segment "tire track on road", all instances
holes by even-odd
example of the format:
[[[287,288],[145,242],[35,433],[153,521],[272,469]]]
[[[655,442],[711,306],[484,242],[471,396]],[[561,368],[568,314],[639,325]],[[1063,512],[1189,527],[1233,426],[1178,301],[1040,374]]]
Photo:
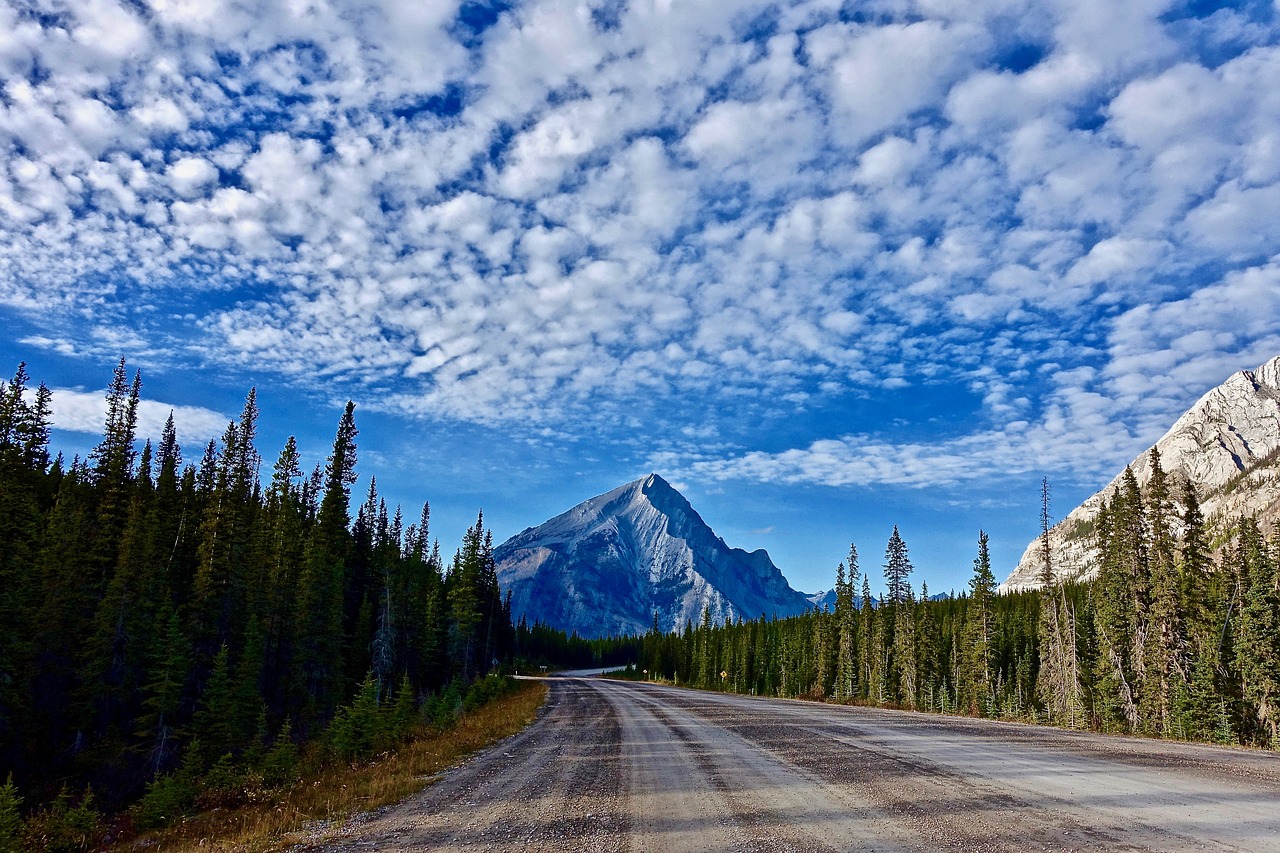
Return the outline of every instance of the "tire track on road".
[[[404,803],[356,822],[324,850],[515,850],[620,853],[627,851],[921,851],[953,849],[991,853],[1032,850],[1221,850],[1280,851],[1280,757],[1197,745],[1115,738],[981,720],[747,697],[598,679],[550,678],[548,703],[532,726],[490,751],[444,774],[437,783]]]
[[[327,851],[503,851],[514,850],[555,852],[571,849],[583,853],[624,853],[630,826],[619,762],[620,726],[612,707],[598,692],[579,682],[554,683],[538,719],[527,730],[443,774],[437,782],[404,802],[378,812],[345,828],[346,837],[328,842],[320,848]]]

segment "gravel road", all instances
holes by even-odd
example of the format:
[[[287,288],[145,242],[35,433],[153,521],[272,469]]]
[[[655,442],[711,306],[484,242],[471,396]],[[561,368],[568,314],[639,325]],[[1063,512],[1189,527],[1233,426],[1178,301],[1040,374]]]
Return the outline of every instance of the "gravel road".
[[[723,695],[588,678],[553,678],[546,707],[532,727],[446,774],[415,798],[351,824],[324,850],[735,851],[849,851],[1208,850],[1280,851],[1280,757],[1266,753],[1066,732],[1048,728],[899,712]]]

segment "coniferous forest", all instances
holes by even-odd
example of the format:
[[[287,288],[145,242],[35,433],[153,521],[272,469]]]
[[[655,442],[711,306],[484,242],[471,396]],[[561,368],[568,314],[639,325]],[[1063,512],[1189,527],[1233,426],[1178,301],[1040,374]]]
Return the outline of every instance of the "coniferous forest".
[[[495,577],[491,536],[479,517],[448,565],[430,536],[428,507],[410,524],[379,497],[374,478],[354,509],[358,434],[351,402],[342,411],[327,464],[303,473],[292,437],[266,469],[254,441],[259,413],[253,390],[221,438],[192,455],[181,447],[171,416],[157,444],[136,435],[141,382],[120,361],[108,391],[105,431],[88,459],[50,456],[51,393],[43,384],[33,388],[23,365],[0,392],[0,708],[0,822],[46,803],[66,823],[141,802],[134,815],[143,823],[190,807],[193,792],[251,773],[267,781],[292,774],[299,744],[321,740],[340,758],[356,757],[403,736],[417,719],[453,713],[473,681],[510,655],[516,634]]]
[[[491,536],[480,515],[447,565],[430,533],[428,507],[410,524],[380,498],[374,478],[353,510],[358,431],[351,402],[342,410],[328,462],[303,473],[297,443],[290,437],[268,471],[255,444],[258,410],[254,391],[219,440],[185,456],[171,417],[156,444],[136,434],[141,380],[120,361],[108,390],[105,431],[87,459],[50,455],[51,393],[43,384],[33,388],[23,366],[0,389],[0,623],[0,838],[15,838],[20,815],[52,815],[66,827],[126,808],[139,825],[159,824],[208,800],[197,795],[251,777],[266,786],[292,777],[301,747],[319,745],[343,761],[393,746],[420,723],[447,720],[469,701],[468,687],[496,665],[629,666],[625,673],[707,689],[1045,722],[1077,728],[1276,748],[1280,739],[1280,538],[1265,538],[1255,519],[1237,519],[1226,533],[1211,534],[1192,486],[1172,483],[1152,450],[1152,479],[1144,490],[1130,472],[1105,503],[1092,530],[1099,556],[1097,578],[1084,583],[1059,583],[1051,567],[1047,482],[1041,499],[1042,590],[998,595],[985,533],[979,533],[968,590],[936,598],[913,586],[909,548],[895,527],[882,558],[885,593],[876,601],[855,546],[836,569],[835,607],[784,619],[688,624],[684,630],[589,640],[513,618],[497,584]]]
[[[971,580],[964,593],[931,599],[925,584],[916,595],[908,549],[895,527],[882,561],[886,594],[874,601],[855,546],[836,570],[835,608],[779,620],[763,619],[716,625],[708,618],[677,633],[651,632],[643,638],[639,660],[627,676],[668,680],[699,688],[771,696],[797,697],[1047,723],[1101,731],[1280,748],[1280,537],[1264,538],[1255,519],[1237,519],[1218,561],[1194,489],[1185,486],[1176,497],[1153,449],[1153,479],[1144,491],[1128,471],[1123,488],[1106,503],[1094,531],[1101,561],[1097,578],[1084,584],[1055,582],[1048,545],[1048,489],[1042,497],[1042,590],[997,595],[985,533],[979,533]]]

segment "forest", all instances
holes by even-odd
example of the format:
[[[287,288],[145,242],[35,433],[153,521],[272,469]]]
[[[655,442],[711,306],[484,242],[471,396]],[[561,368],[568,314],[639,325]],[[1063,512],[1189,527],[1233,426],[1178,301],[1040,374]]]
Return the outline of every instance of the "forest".
[[[1190,484],[1170,482],[1152,449],[1152,480],[1142,489],[1129,471],[1092,526],[1099,557],[1096,580],[1059,583],[1050,565],[1048,483],[1042,495],[1042,590],[998,595],[985,532],[978,536],[971,581],[963,594],[938,597],[913,587],[909,548],[895,527],[884,552],[884,594],[875,599],[855,546],[836,568],[835,607],[784,619],[688,624],[680,631],[588,640],[513,617],[496,581],[492,537],[481,513],[448,562],[431,534],[429,505],[411,522],[379,496],[374,477],[352,511],[358,436],[352,402],[342,410],[328,461],[305,473],[292,437],[266,473],[255,442],[259,408],[251,389],[240,415],[192,461],[185,457],[171,416],[156,444],[136,436],[142,379],[120,360],[109,387],[103,436],[86,459],[50,455],[51,391],[32,384],[24,365],[0,389],[0,726],[0,840],[36,833],[41,847],[73,849],[104,814],[123,814],[145,829],[219,800],[218,793],[296,779],[300,749],[348,761],[396,746],[423,724],[442,724],[497,689],[487,672],[546,666],[626,667],[620,674],[707,689],[982,716],[1169,738],[1280,748],[1280,539],[1265,537],[1255,519],[1239,518],[1215,541]]]
[[[161,823],[195,806],[196,795],[253,777],[259,785],[292,779],[300,745],[319,741],[338,758],[351,758],[391,744],[420,720],[447,717],[462,705],[471,683],[511,655],[517,635],[495,577],[491,536],[481,514],[448,564],[430,535],[428,504],[410,524],[379,497],[374,477],[352,515],[358,436],[351,402],[344,407],[327,463],[304,474],[296,441],[289,438],[265,479],[255,437],[259,411],[252,389],[238,418],[190,462],[180,445],[171,415],[156,446],[136,435],[141,378],[120,361],[109,387],[104,434],[87,459],[50,456],[51,392],[43,383],[33,388],[24,364],[0,390],[0,720],[0,844],[15,837],[22,816],[58,827],[36,841],[41,848],[59,847],[63,835],[128,806],[139,824]],[[523,645],[537,654],[538,643],[526,636]]]
[[[1041,540],[1042,590],[997,595],[986,534],[979,532],[971,579],[964,594],[933,599],[924,585],[914,593],[908,549],[895,526],[882,563],[886,593],[874,600],[855,546],[836,570],[836,606],[785,619],[712,624],[709,616],[677,633],[650,632],[642,640],[638,662],[623,673],[629,677],[659,679],[697,688],[973,715],[1111,732],[1279,748],[1280,685],[1280,537],[1264,538],[1254,518],[1236,519],[1225,542],[1213,543],[1194,488],[1184,484],[1177,498],[1153,448],[1151,481],[1144,491],[1128,470],[1121,489],[1105,503],[1093,531],[1099,554],[1098,577],[1082,584],[1055,581],[1048,544],[1048,485],[1044,485]]]

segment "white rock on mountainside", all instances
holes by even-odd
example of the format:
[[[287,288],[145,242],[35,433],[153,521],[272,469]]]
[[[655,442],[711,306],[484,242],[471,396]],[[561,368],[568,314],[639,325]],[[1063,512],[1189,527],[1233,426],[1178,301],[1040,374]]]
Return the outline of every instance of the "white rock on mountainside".
[[[1257,515],[1267,529],[1280,517],[1280,355],[1254,371],[1240,371],[1204,395],[1157,443],[1163,467],[1174,482],[1192,481],[1199,490],[1203,511],[1211,526],[1240,515]],[[1087,579],[1095,574],[1095,550],[1089,534],[1101,502],[1117,491],[1123,471],[1109,485],[1075,509],[1050,530],[1051,560],[1055,577]],[[1038,538],[1030,543],[1016,568],[1001,586],[1002,591],[1038,588],[1041,569],[1040,544]],[[1139,485],[1144,487],[1150,479],[1149,451],[1130,464]]]
[[[648,631],[656,612],[662,630],[681,629],[688,619],[697,624],[708,606],[715,620],[758,617],[762,614],[785,616],[803,612],[811,606],[806,596],[792,589],[764,550],[749,552],[729,547],[710,529],[683,496],[658,475],[650,475],[589,500],[535,528],[526,529],[495,549],[499,585],[512,594],[512,615],[589,637]]]

